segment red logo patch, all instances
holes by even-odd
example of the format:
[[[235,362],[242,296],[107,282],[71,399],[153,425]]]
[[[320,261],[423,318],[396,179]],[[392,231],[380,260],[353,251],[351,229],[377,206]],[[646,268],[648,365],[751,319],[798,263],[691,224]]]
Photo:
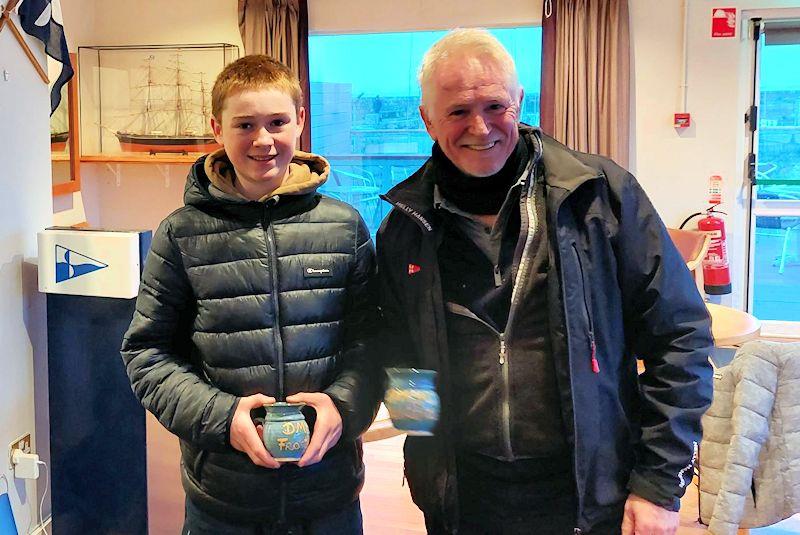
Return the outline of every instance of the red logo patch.
[[[408,266],[408,273],[409,275],[413,275],[421,271],[421,267],[420,266],[415,264],[409,263]]]

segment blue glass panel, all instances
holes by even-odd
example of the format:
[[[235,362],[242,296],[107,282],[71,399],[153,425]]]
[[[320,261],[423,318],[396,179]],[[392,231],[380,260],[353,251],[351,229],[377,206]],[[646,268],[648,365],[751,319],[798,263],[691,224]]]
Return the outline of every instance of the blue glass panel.
[[[310,66],[312,143],[313,151],[330,159],[334,172],[322,192],[354,205],[361,212],[373,236],[390,207],[377,197],[418,169],[429,156],[432,144],[418,112],[420,93],[417,78],[417,70],[425,52],[446,31],[426,31],[371,34],[317,35],[309,38],[309,62]],[[521,84],[525,90],[521,120],[527,124],[539,124],[539,96],[541,65],[541,27],[522,27],[490,30],[503,44],[515,59]]]

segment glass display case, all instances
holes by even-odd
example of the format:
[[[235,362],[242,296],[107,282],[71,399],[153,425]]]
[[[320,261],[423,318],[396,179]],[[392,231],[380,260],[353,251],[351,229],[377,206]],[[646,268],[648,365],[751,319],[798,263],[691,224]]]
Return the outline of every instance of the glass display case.
[[[211,91],[215,78],[224,66],[239,57],[239,47],[229,44],[209,44],[118,46],[86,46],[78,48],[78,60],[80,71],[80,126],[82,159],[106,161],[158,160],[183,156],[192,157],[218,148],[210,128],[211,106]]]
[[[50,137],[52,180],[53,196],[64,195],[80,190],[80,177],[78,131],[78,92],[77,87],[78,81],[77,58],[76,54],[70,53],[70,61],[74,69],[74,76],[61,88],[61,99],[57,109],[50,115]],[[63,65],[48,56],[48,75],[51,87],[60,74]]]

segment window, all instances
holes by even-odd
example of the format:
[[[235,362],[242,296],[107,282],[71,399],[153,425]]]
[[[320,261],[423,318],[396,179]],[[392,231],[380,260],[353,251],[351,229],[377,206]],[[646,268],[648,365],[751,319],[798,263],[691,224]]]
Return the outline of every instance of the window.
[[[424,53],[445,31],[369,34],[316,35],[309,38],[309,60],[311,91],[312,147],[315,153],[325,156],[332,164],[333,174],[320,191],[352,204],[361,212],[373,236],[391,206],[378,197],[417,170],[429,156],[432,144],[418,112],[420,92],[417,80],[417,71]],[[508,50],[515,60],[521,83],[525,90],[521,120],[527,124],[539,124],[539,95],[541,63],[541,27],[524,27],[490,30]]]
[[[800,322],[800,72],[796,67],[800,62],[800,27],[795,23],[768,22],[766,24],[766,39],[760,50],[759,94],[758,155],[756,201],[753,207],[755,226],[753,253],[753,314],[761,320],[784,322]]]

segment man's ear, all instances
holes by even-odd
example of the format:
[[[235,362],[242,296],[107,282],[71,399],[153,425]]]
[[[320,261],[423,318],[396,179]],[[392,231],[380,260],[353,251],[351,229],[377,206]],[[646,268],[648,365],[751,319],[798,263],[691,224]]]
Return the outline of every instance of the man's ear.
[[[222,139],[222,125],[213,115],[210,121],[215,140],[222,146],[224,146]]]
[[[432,123],[429,118],[426,111],[424,105],[420,105],[418,108],[422,119],[425,125],[427,131],[429,135],[435,143],[437,140],[433,128]]]

